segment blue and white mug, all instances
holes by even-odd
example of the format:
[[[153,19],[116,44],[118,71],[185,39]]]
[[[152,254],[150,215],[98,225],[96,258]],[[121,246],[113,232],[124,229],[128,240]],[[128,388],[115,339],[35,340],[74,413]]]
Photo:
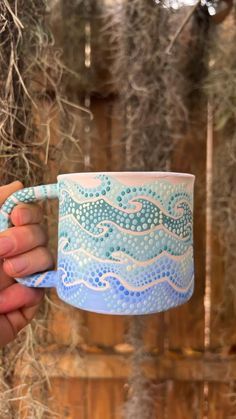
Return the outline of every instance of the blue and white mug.
[[[192,296],[194,283],[193,244],[193,190],[195,176],[188,174],[165,172],[107,172],[102,173],[80,173],[59,175],[57,184],[44,185],[22,189],[9,197],[0,209],[0,232],[10,227],[10,215],[13,208],[20,202],[26,203],[55,198],[59,199],[59,214],[58,263],[57,270],[39,273],[15,280],[29,287],[55,287],[60,298],[75,307],[100,313],[113,314],[146,314],[163,311],[186,302]]]

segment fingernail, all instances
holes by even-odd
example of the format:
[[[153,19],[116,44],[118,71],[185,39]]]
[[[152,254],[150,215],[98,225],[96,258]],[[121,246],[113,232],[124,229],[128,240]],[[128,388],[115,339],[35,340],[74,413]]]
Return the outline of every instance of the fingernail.
[[[19,208],[20,214],[20,218],[21,224],[26,224],[30,223],[31,219],[31,214],[29,209],[25,208]]]
[[[9,260],[8,259],[5,263],[5,265],[8,265],[11,271],[16,273],[20,273],[26,269],[28,265],[28,259],[22,255],[23,256]]]
[[[11,238],[9,237],[0,237],[0,255],[3,256],[8,253],[14,248],[14,244]]]

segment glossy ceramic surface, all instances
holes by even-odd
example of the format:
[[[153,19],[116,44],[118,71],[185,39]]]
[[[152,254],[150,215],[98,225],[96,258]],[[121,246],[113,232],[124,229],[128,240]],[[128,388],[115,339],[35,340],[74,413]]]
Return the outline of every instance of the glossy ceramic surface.
[[[43,287],[54,286],[62,300],[82,309],[109,314],[144,314],[163,311],[183,303],[192,296],[194,284],[192,220],[194,175],[157,172],[95,173],[64,175],[59,176],[57,184],[27,188],[12,195],[0,210],[0,231],[5,230],[9,224],[9,215],[17,202],[30,202],[47,198],[59,198],[58,266],[56,271],[36,274],[18,281],[32,287]]]

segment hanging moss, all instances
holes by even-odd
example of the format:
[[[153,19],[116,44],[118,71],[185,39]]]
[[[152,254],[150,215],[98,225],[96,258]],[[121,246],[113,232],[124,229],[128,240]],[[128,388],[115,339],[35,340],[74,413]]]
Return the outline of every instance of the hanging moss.
[[[106,36],[102,31],[104,27],[103,7],[104,7],[103,1],[92,0],[86,1],[81,0],[73,1],[66,0],[64,1],[59,1],[56,7],[58,13],[59,29],[57,30],[56,43],[62,48],[63,54],[63,62],[69,71],[65,75],[63,82],[67,90],[67,94],[74,96],[76,92],[77,98],[83,99],[85,94],[98,94],[104,96],[109,93],[108,82],[110,72],[109,69],[109,41]],[[86,50],[86,44],[89,39],[91,51]]]
[[[46,21],[49,10],[47,2],[43,0],[32,1],[10,0],[2,0],[0,4],[0,31],[1,35],[0,52],[0,104],[1,108],[0,125],[0,149],[1,183],[7,183],[15,179],[23,180],[25,186],[50,181],[64,167],[73,152],[73,163],[69,166],[72,171],[81,157],[77,133],[77,126],[82,109],[67,100],[60,82],[65,69],[60,59],[59,51],[54,47],[54,41]],[[56,417],[56,413],[51,412],[44,401],[48,381],[47,374],[41,363],[37,361],[34,350],[45,343],[45,334],[47,305],[46,302],[36,320],[22,332],[16,340],[1,351],[0,378],[0,415],[1,419],[7,419],[19,417],[28,417],[37,419],[44,417]],[[20,367],[22,383],[15,383],[15,372],[19,373]],[[54,141],[51,137],[51,126],[54,120]],[[30,379],[28,375],[29,370],[34,372]],[[49,172],[54,166],[54,173]]]
[[[29,92],[30,60],[26,53],[25,44],[36,40],[36,32],[37,24],[42,24],[42,15],[44,14],[45,6],[44,1],[30,2],[29,7],[25,9],[23,21],[16,13],[15,5],[13,1],[9,2],[2,1],[0,6],[1,26],[0,65],[1,66],[0,85],[1,122],[0,139],[0,153],[2,173],[2,181],[7,181],[12,180],[20,175],[27,181],[31,180],[31,176],[35,179],[39,171],[39,149],[32,149],[36,133],[33,121],[29,116],[32,111],[33,106],[36,106]],[[31,46],[30,56],[37,60],[41,51],[33,51]],[[24,8],[23,2],[18,3],[19,11]],[[27,29],[27,35],[24,29],[25,25]],[[30,171],[33,166],[34,170]]]
[[[107,18],[110,23],[110,37],[114,56],[113,75],[120,102],[120,117],[125,121],[123,139],[126,149],[126,169],[149,170],[157,170],[170,169],[171,152],[186,130],[189,122],[189,110],[192,106],[194,96],[197,101],[203,65],[201,57],[203,42],[205,35],[201,21],[205,20],[205,15],[201,16],[198,10],[174,44],[170,54],[167,51],[174,34],[189,9],[181,8],[177,11],[163,7],[162,2],[158,3],[153,1],[143,2],[139,0],[130,2],[121,2],[115,11],[111,8]]]

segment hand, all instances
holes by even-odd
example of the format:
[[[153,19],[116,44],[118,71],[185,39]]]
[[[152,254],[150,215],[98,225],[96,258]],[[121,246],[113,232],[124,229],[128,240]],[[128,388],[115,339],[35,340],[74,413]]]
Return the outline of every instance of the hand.
[[[39,224],[42,219],[42,212],[39,206],[34,204],[19,204],[13,210],[11,216],[11,220],[13,227],[4,232],[0,233],[0,347],[6,344],[15,338],[18,332],[28,324],[32,320],[43,297],[44,293],[42,289],[29,288],[18,283],[12,278],[17,277],[23,277],[33,273],[50,269],[53,265],[53,259],[46,246],[47,242],[47,238],[45,233]],[[22,188],[22,184],[17,181],[8,185],[0,187],[0,207],[13,192]]]

